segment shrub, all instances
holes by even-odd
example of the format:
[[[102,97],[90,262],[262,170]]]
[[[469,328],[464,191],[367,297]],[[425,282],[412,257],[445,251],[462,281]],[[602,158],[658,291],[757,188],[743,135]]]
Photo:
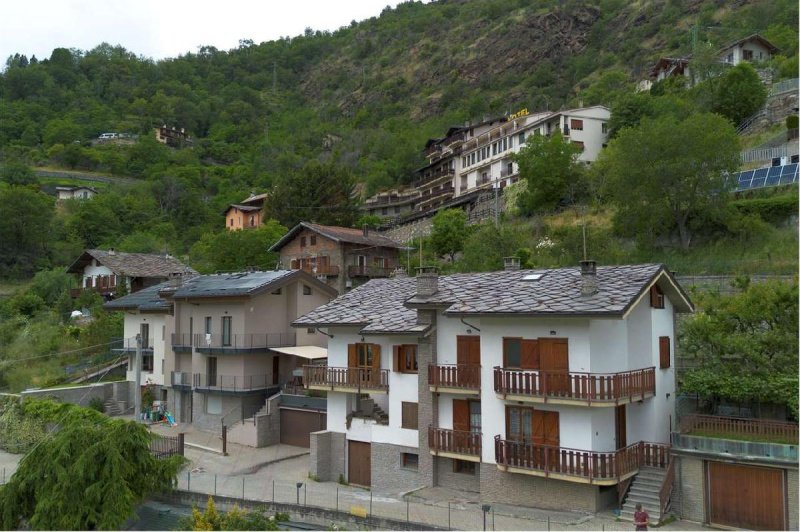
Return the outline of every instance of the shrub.
[[[766,222],[774,224],[782,223],[790,217],[798,212],[798,195],[795,193],[763,198],[744,199],[732,201],[730,204],[740,215],[756,215]]]
[[[88,407],[97,411],[101,413],[105,413],[105,407],[104,403],[102,399],[98,397],[94,397],[89,400]]]
[[[800,121],[798,115],[791,115],[786,117],[786,126],[787,130],[796,129],[798,129]]]

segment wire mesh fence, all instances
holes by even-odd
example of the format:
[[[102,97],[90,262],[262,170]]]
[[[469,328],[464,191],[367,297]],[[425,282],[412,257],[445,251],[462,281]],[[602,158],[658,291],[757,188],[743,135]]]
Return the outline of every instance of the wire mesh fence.
[[[545,511],[532,510],[522,516],[504,507],[487,506],[485,513],[481,504],[472,502],[419,500],[413,496],[397,497],[384,495],[365,489],[330,482],[266,480],[249,475],[231,476],[186,471],[180,474],[178,480],[178,489],[211,496],[222,497],[254,503],[293,505],[300,511],[318,509],[340,512],[349,516],[378,518],[420,525],[424,528],[454,530],[633,530],[633,525],[628,522],[594,516],[569,519],[562,513],[562,518],[553,518]]]

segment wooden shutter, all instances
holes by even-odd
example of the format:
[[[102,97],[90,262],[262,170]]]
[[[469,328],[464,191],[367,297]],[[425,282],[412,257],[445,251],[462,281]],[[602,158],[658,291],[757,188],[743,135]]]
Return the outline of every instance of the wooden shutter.
[[[292,259],[290,263],[290,269],[294,270],[297,269],[298,269],[298,263],[297,259]]]
[[[348,344],[348,367],[354,368],[358,367],[358,363],[357,346],[356,344]]]
[[[670,337],[666,336],[660,336],[659,341],[660,368],[665,369],[670,367]]]
[[[401,427],[408,429],[418,429],[418,403],[406,402],[401,402]]]
[[[381,353],[381,349],[380,345],[376,344],[372,344],[372,350],[373,358],[372,363],[373,361],[372,367],[379,370],[381,367],[381,362],[380,358]]]
[[[537,340],[523,339],[521,342],[521,368],[526,369],[539,369],[540,365],[539,345]]]
[[[402,352],[401,345],[393,345],[393,371],[398,372],[403,371],[403,364],[400,359]]]
[[[651,307],[660,309],[664,307],[664,300],[663,293],[657,285],[653,285],[650,289],[650,301]]]
[[[453,429],[457,431],[466,431],[470,430],[469,413],[469,401],[464,399],[453,399]]]

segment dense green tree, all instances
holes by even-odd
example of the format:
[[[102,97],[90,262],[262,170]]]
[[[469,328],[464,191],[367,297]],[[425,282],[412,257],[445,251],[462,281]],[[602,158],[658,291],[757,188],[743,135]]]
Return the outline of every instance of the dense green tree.
[[[577,161],[577,156],[580,152],[579,148],[572,144],[561,135],[560,130],[549,136],[536,135],[529,138],[525,146],[513,157],[519,166],[520,178],[527,180],[527,189],[521,195],[518,202],[518,208],[523,215],[529,215],[542,211],[551,211],[563,204],[571,204],[575,202],[583,175],[583,168]]]
[[[503,257],[514,256],[519,249],[524,246],[525,236],[515,227],[504,225],[496,226],[492,223],[483,223],[471,232],[464,245],[463,258],[456,265],[460,271],[470,272],[499,270],[503,268]]]
[[[455,262],[455,258],[456,254],[462,251],[469,232],[466,213],[461,209],[447,209],[439,211],[433,218],[430,241],[433,248],[439,256],[447,255],[451,262]]]
[[[4,529],[19,529],[25,525],[33,529],[72,530],[119,529],[132,514],[135,508],[146,497],[172,488],[183,459],[178,457],[162,460],[155,458],[150,450],[151,434],[145,426],[131,421],[113,420],[95,412],[95,417],[82,407],[79,411],[65,411],[65,415],[52,420],[59,423],[59,429],[36,446],[22,459],[17,470],[8,483],[0,489],[0,526]]]
[[[738,292],[731,295],[721,295],[717,293],[700,293],[694,296],[700,310],[682,324],[680,342],[680,353],[695,363],[682,379],[681,389],[686,392],[735,401],[771,402],[785,404],[796,419],[798,411],[798,283],[774,281],[763,283],[751,283],[745,279],[737,282]]]
[[[721,78],[715,87],[712,110],[717,113],[731,120],[734,125],[738,125],[763,107],[767,99],[767,90],[752,65],[747,62],[743,62],[728,70]]]
[[[331,162],[325,163],[310,161],[298,171],[278,179],[273,192],[268,201],[270,213],[288,228],[303,220],[329,225],[352,226],[358,216],[354,196],[354,183],[352,174],[344,167]]]
[[[724,206],[729,196],[725,192],[725,174],[735,171],[739,164],[739,146],[736,133],[728,121],[718,115],[701,112],[681,121],[668,116],[654,119],[644,119],[637,127],[623,129],[601,154],[598,171],[606,175],[608,195],[617,208],[615,223],[620,233],[655,238],[677,231],[681,248],[687,250],[692,241],[691,221],[699,215],[706,216]]]
[[[11,185],[34,185],[38,183],[38,179],[32,170],[22,162],[12,161],[5,164],[0,170],[0,179]]]
[[[0,270],[7,275],[32,273],[47,262],[47,249],[50,233],[50,224],[54,211],[54,199],[29,187],[14,186],[6,189],[0,189],[0,257]]]
[[[211,273],[217,271],[242,271],[252,268],[264,270],[274,269],[278,260],[278,255],[268,251],[269,247],[282,237],[289,230],[274,220],[266,220],[263,225],[255,229],[247,229],[235,231],[224,229],[215,233],[206,233],[192,248],[190,254],[191,264],[199,271],[203,273]]]

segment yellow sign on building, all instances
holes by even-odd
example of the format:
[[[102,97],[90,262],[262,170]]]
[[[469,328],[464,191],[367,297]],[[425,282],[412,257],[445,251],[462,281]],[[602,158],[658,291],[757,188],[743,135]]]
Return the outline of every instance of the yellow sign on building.
[[[521,117],[526,116],[530,113],[529,112],[527,108],[523,108],[517,112],[512,114],[507,117],[507,120],[513,120]]]

